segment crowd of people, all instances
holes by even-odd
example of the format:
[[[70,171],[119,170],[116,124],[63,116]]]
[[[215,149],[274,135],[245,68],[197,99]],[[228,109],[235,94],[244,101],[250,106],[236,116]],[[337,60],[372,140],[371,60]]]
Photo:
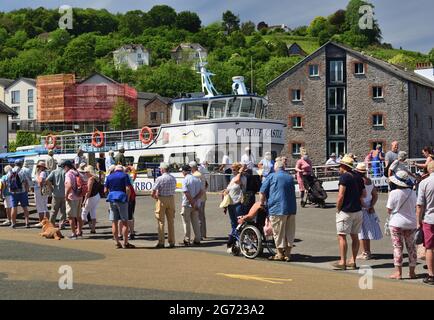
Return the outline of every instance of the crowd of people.
[[[333,153],[327,163],[338,167],[340,176],[337,200],[336,227],[340,259],[331,265],[337,270],[357,269],[357,260],[368,260],[372,258],[371,241],[383,239],[383,234],[375,208],[378,198],[377,190],[368,175],[370,171],[376,177],[379,170],[388,175],[389,189],[387,204],[388,219],[385,229],[386,234],[390,232],[395,270],[389,277],[402,280],[404,245],[408,253],[410,279],[417,277],[415,270],[418,255],[416,235],[423,233],[423,249],[428,271],[425,283],[434,284],[433,264],[434,236],[434,164],[430,148],[424,148],[426,163],[417,165],[425,172],[422,176],[416,176],[408,170],[406,152],[399,151],[398,143],[394,142],[390,151],[383,155],[381,147],[370,153],[371,158],[385,160],[386,169],[369,168],[370,163],[360,162],[356,164],[354,155],[347,154],[338,159]],[[72,233],[67,238],[74,240],[83,235],[83,226],[88,223],[91,235],[96,233],[97,211],[101,198],[106,198],[116,248],[134,248],[130,241],[135,239],[134,216],[136,196],[131,169],[126,165],[123,149],[115,156],[111,151],[106,159],[103,153],[96,162],[97,171],[87,161],[80,149],[74,161],[67,160],[57,163],[50,151],[48,159],[38,161],[33,178],[29,169],[23,166],[22,160],[17,160],[13,166],[6,166],[1,181],[1,193],[8,218],[2,225],[17,228],[17,210],[20,205],[24,212],[25,227],[30,228],[28,207],[29,203],[28,193],[33,187],[39,222],[34,227],[42,227],[42,219],[48,219],[62,230],[68,225]],[[291,253],[295,237],[297,207],[296,203],[295,180],[286,170],[288,163],[285,157],[273,158],[268,151],[258,163],[247,147],[240,162],[232,163],[227,155],[220,168],[230,178],[222,196],[229,201],[223,206],[229,217],[230,229],[227,244],[229,252],[236,240],[237,226],[254,216],[261,231],[268,218],[272,230],[277,253],[270,260],[291,261]],[[207,238],[206,209],[208,183],[201,166],[194,160],[180,169],[183,175],[182,186],[181,216],[184,234],[180,246],[198,246]],[[169,164],[161,163],[159,167],[161,174],[155,181],[151,195],[155,202],[155,217],[157,221],[158,237],[156,248],[166,248],[165,225],[167,221],[168,248],[175,248],[175,192],[177,188],[176,178],[169,172]],[[302,205],[312,174],[312,162],[303,148],[295,169]],[[51,210],[48,210],[48,197],[52,197]],[[259,168],[258,175],[253,172],[254,167]],[[351,240],[350,255],[349,250],[348,235]],[[259,202],[255,197],[259,191]]]

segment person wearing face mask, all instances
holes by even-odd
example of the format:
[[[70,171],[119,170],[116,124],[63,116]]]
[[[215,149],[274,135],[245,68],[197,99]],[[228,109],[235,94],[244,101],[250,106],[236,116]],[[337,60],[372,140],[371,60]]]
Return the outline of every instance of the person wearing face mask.
[[[269,174],[274,172],[274,162],[272,159],[272,157],[271,152],[266,152],[264,158],[259,162],[258,166],[262,171],[262,175],[261,173],[262,179],[263,180],[265,180]]]
[[[308,183],[310,178],[311,180],[312,176],[312,163],[308,156],[305,148],[301,148],[300,153],[301,154],[301,158],[296,162],[296,166],[295,168],[297,180],[299,187],[301,202],[300,202],[303,207],[304,204],[304,197],[306,188],[308,188]]]

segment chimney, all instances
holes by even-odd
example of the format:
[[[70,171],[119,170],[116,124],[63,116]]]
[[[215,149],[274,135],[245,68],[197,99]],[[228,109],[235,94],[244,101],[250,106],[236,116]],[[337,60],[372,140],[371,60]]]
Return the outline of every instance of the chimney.
[[[418,70],[429,69],[433,68],[433,67],[432,63],[428,62],[419,62],[421,63],[416,63],[416,69],[414,70]]]

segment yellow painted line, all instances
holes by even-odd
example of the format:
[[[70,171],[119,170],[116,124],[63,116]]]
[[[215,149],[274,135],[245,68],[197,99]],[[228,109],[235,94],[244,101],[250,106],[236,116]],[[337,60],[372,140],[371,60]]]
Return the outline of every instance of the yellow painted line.
[[[274,278],[264,277],[253,275],[247,275],[233,274],[217,273],[217,275],[224,276],[230,278],[244,280],[251,280],[256,281],[265,282],[273,284],[284,284],[284,282],[292,282],[292,279],[288,279]]]

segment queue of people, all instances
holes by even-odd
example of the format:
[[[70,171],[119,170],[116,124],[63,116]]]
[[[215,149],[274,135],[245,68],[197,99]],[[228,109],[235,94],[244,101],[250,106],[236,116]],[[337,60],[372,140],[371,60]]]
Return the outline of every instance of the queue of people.
[[[115,158],[111,152],[106,160],[102,155],[97,163],[99,171],[105,166],[104,179],[95,170],[93,166],[87,164],[80,149],[75,160],[58,162],[54,159],[37,161],[34,179],[30,176],[30,170],[24,167],[22,161],[17,160],[14,167],[6,166],[1,181],[2,190],[7,219],[2,225],[15,228],[18,205],[23,208],[26,228],[29,228],[28,193],[33,186],[39,222],[35,227],[40,227],[41,220],[48,217],[54,225],[60,211],[59,228],[63,230],[68,223],[72,233],[67,238],[74,240],[82,236],[84,224],[88,223],[91,235],[96,233],[97,210],[102,194],[106,194],[115,248],[136,248],[129,240],[134,240],[134,228],[135,192],[130,169],[124,164],[125,158],[122,151]],[[296,217],[297,209],[294,177],[286,171],[287,159],[281,156],[272,161],[270,153],[266,153],[264,159],[259,162],[262,170],[262,178],[258,181],[252,171],[255,159],[247,148],[242,163],[227,161],[223,166],[224,171],[230,164],[231,179],[223,194],[230,200],[225,209],[229,217],[230,231],[227,243],[228,251],[236,240],[237,227],[250,213],[250,209],[256,205],[268,213],[277,252],[268,259],[278,261],[290,261],[296,230]],[[433,263],[434,237],[434,164],[430,150],[426,149],[426,164],[420,166],[426,172],[425,179],[419,181],[418,194],[414,191],[415,179],[411,179],[411,173],[405,168],[406,152],[399,151],[397,143],[392,145],[392,150],[381,157],[387,161],[390,187],[386,206],[389,217],[386,230],[390,233],[395,270],[390,279],[403,279],[404,245],[408,253],[410,279],[416,278],[417,250],[415,240],[415,234],[422,231],[428,275],[423,282],[434,285]],[[381,241],[383,235],[375,208],[378,198],[377,190],[368,175],[369,168],[363,161],[356,164],[354,155],[346,154],[337,163],[340,174],[337,200],[336,229],[340,259],[331,265],[337,270],[357,269],[357,260],[372,260],[371,241]],[[199,246],[207,236],[205,207],[208,184],[201,171],[204,165],[193,161],[179,169],[183,176],[181,189],[182,197],[180,212],[184,234],[180,244],[184,246]],[[167,224],[168,248],[175,248],[175,192],[177,185],[175,177],[169,173],[169,164],[160,163],[160,174],[152,188],[152,197],[155,201],[155,217],[157,221],[158,241],[156,248],[165,248],[165,225]],[[304,200],[304,187],[312,173],[312,164],[306,150],[302,148],[301,157],[296,166],[296,173],[302,204]],[[52,211],[47,208],[48,196],[52,196]],[[378,147],[376,157],[383,151]],[[255,204],[258,191],[260,200]],[[348,236],[351,240],[351,248],[348,242]]]

